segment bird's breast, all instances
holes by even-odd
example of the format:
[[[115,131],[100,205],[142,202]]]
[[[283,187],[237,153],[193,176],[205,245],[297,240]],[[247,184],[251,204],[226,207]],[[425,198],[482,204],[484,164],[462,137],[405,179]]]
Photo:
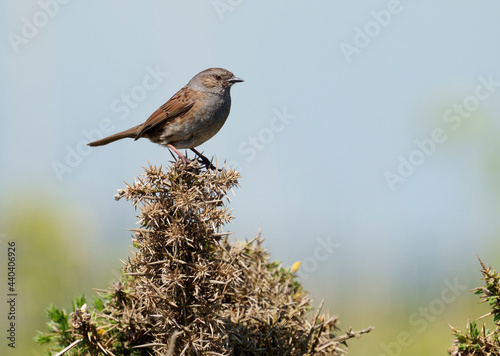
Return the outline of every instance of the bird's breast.
[[[215,135],[221,128],[224,124],[230,112],[231,101],[229,95],[208,94],[200,103],[196,103],[186,114],[173,120],[166,125],[164,132],[161,138],[162,142],[171,144],[180,149],[197,147]]]

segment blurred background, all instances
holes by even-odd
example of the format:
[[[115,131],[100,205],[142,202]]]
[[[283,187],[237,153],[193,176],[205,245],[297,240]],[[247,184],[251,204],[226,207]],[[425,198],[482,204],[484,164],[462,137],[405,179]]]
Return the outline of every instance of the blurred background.
[[[89,149],[85,143],[141,123],[199,71],[215,66],[225,67],[246,81],[232,87],[232,111],[223,129],[198,149],[241,171],[242,177],[231,203],[235,220],[227,227],[237,239],[253,238],[261,227],[270,256],[287,266],[302,260],[299,276],[317,305],[325,298],[324,311],[340,315],[342,329],[376,327],[373,332],[349,343],[349,355],[400,355],[445,354],[453,339],[445,322],[464,329],[466,321],[488,311],[469,290],[481,284],[478,258],[499,269],[500,197],[500,43],[500,4],[496,1],[365,1],[361,2],[319,1],[292,5],[289,1],[208,0],[204,1],[94,1],[42,0],[34,2],[6,1],[1,4],[0,109],[2,120],[0,135],[0,249],[2,265],[0,290],[6,298],[6,248],[11,240],[17,245],[17,348],[13,351],[2,342],[0,354],[37,354],[40,350],[32,340],[37,330],[45,330],[45,310],[51,302],[69,310],[73,299],[82,293],[92,297],[92,288],[104,288],[119,276],[120,260],[127,258],[136,211],[125,201],[116,202],[112,196],[148,164],[168,165],[172,158],[167,149],[143,140],[123,140],[104,147]],[[1,330],[8,329],[6,303],[1,304]]]

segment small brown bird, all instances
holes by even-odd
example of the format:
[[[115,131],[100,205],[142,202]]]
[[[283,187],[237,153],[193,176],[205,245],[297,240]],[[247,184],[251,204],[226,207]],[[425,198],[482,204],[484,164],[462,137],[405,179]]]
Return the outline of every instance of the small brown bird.
[[[200,145],[215,135],[224,124],[229,114],[231,105],[230,88],[234,83],[243,82],[240,78],[236,77],[228,70],[221,68],[210,68],[201,72],[192,78],[187,85],[182,88],[148,118],[144,123],[88,144],[90,146],[101,146],[125,138],[134,138],[134,140],[144,137],[154,142],[172,149],[182,160],[186,165],[190,162],[178,149],[188,148],[198,155],[207,166],[211,166],[211,162],[194,148]]]

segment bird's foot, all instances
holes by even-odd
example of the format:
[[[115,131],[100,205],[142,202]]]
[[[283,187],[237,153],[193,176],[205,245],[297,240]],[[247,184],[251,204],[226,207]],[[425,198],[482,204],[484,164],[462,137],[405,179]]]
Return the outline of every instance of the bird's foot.
[[[208,158],[204,156],[204,155],[193,148],[190,149],[198,156],[198,162],[204,165],[208,169],[216,170],[216,168]],[[220,169],[219,171],[221,171]]]
[[[211,169],[214,170],[216,169],[214,165],[204,156],[200,157],[198,157],[198,161],[199,163],[204,165],[207,169]]]

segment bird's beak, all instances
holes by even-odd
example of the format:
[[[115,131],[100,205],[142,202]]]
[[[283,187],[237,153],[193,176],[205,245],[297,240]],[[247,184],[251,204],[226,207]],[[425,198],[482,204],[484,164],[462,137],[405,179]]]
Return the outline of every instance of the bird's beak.
[[[233,84],[236,83],[240,82],[244,82],[244,80],[240,78],[236,77],[232,77],[232,78],[228,80],[228,82]]]

